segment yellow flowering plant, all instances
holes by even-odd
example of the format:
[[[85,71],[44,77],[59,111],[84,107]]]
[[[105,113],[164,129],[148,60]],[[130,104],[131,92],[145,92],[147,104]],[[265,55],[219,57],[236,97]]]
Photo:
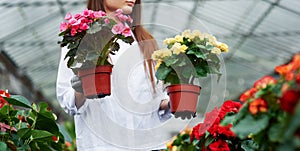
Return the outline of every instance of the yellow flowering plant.
[[[220,69],[221,64],[218,55],[224,52],[228,52],[228,46],[224,43],[217,41],[216,37],[207,33],[202,33],[198,30],[190,31],[192,30],[185,30],[181,35],[177,35],[172,38],[167,38],[162,42],[168,47],[166,48],[155,51],[152,55],[152,59],[157,62],[155,67],[157,80],[158,79],[170,84],[193,84],[195,78],[205,77],[209,74],[216,74],[220,77],[221,76]]]

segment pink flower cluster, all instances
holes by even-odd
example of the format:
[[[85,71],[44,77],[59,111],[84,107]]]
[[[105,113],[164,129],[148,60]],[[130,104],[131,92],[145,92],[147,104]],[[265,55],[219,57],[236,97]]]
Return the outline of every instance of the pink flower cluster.
[[[1,123],[0,121],[0,131],[2,132],[6,132],[7,130],[11,130],[16,132],[18,130],[14,127],[12,127],[4,123]]]
[[[60,24],[60,31],[65,31],[68,29],[70,29],[71,36],[73,36],[77,33],[80,32],[85,31],[90,28],[89,27],[88,23],[89,24],[99,19],[104,16],[106,16],[106,13],[102,11],[94,11],[86,9],[81,13],[75,14],[73,17],[70,13],[66,14],[65,19],[68,22],[64,22]]]
[[[114,34],[121,34],[125,36],[126,37],[131,36],[131,32],[130,28],[126,26],[120,22],[119,23],[113,26],[112,31]]]
[[[131,29],[127,26],[122,23],[127,21],[131,23],[133,22],[132,18],[128,15],[121,14],[124,12],[120,9],[117,9],[115,13],[115,17],[120,21],[122,22],[118,22],[116,25],[115,24],[112,28],[112,32],[115,34],[121,34],[125,36],[126,37],[131,36]]]
[[[122,9],[117,9],[114,16],[118,18],[121,22],[126,22],[127,21],[131,23],[133,23],[133,19],[128,15],[124,15]]]
[[[110,24],[111,22],[104,11],[96,11],[85,9],[82,13],[78,13],[73,16],[69,13],[66,15],[64,19],[68,21],[60,23],[60,31],[62,32],[68,30],[69,30],[71,36],[75,36],[76,34],[89,29],[90,27],[89,25],[94,22],[98,21],[99,19],[103,19],[104,23],[106,24]],[[122,23],[127,21],[131,23],[133,22],[132,18],[129,16],[121,14],[124,12],[120,9],[118,9],[115,14],[115,17],[120,21],[119,23],[114,25],[111,31],[115,34],[121,34],[125,36],[125,37],[130,36],[131,36],[130,28]]]

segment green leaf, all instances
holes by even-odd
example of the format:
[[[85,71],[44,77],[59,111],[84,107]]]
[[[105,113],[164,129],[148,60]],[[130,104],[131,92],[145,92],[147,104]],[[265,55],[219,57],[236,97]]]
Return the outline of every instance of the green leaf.
[[[192,68],[183,68],[182,75],[184,78],[190,78],[193,73],[194,69]]]
[[[110,53],[114,55],[115,55],[115,51],[116,53],[120,48],[120,47],[119,43],[115,42],[114,42],[111,48],[111,49]]]
[[[181,67],[185,66],[187,63],[183,60],[179,60],[179,62],[177,62],[176,66]]]
[[[38,106],[34,103],[33,102],[31,106],[33,111],[38,112]]]
[[[134,40],[132,36],[130,36],[122,38],[122,41],[126,42],[124,43],[129,43],[131,45],[134,41]]]
[[[300,138],[298,136],[294,136],[293,141],[293,143],[295,147],[300,148]]]
[[[181,136],[184,143],[190,143],[190,135],[188,134],[182,134],[182,136]]]
[[[57,125],[58,127],[60,132],[63,136],[66,141],[71,142],[72,142],[72,138],[71,137],[64,127],[62,125],[58,124]]]
[[[175,64],[179,59],[172,57],[168,57],[164,59],[164,62],[167,67],[168,67]]]
[[[33,141],[30,143],[29,142],[30,148],[31,150],[34,151],[39,151],[40,149],[38,147],[37,142]]]
[[[230,115],[226,115],[222,121],[221,121],[220,125],[222,126],[226,126],[230,124],[232,124],[236,122],[236,114],[232,115],[228,116]]]
[[[53,134],[47,131],[43,130],[32,130],[31,134],[31,138],[34,140],[49,138],[52,139],[50,138],[54,135]]]
[[[18,110],[10,110],[9,116],[10,115],[11,116],[15,116],[18,112]],[[19,120],[18,119],[18,121],[19,121]]]
[[[165,80],[168,75],[172,70],[173,69],[168,67],[163,63],[162,63],[157,70],[156,74],[155,74],[158,80]]]
[[[0,141],[0,150],[3,151],[9,151],[9,150],[5,142]]]
[[[100,31],[102,29],[101,25],[97,22],[94,22],[87,31],[88,34],[93,34]]]
[[[203,49],[211,50],[211,49],[215,47],[212,45],[208,45]]]
[[[68,31],[66,30],[61,32],[60,32],[58,36],[61,36],[66,35],[64,34]]]
[[[291,120],[291,121],[288,125],[288,126],[285,130],[285,132],[283,136],[283,140],[286,140],[290,138],[294,135],[296,131],[300,126],[300,102],[298,102],[297,106],[296,106],[294,115]]]
[[[70,49],[67,53],[64,58],[65,59],[69,57],[71,58],[75,56],[77,52],[77,49]]]
[[[44,142],[37,142],[38,147],[39,145],[40,150],[45,151],[52,151],[55,150],[51,148],[50,145]]]
[[[195,146],[192,144],[186,144],[182,145],[182,146],[181,150],[184,151],[195,151]]]
[[[69,43],[68,48],[70,50],[71,50],[73,51],[69,54],[67,55],[73,54],[74,51],[74,49],[76,53],[76,50],[78,47],[80,43],[79,42],[81,41],[77,40],[72,43]],[[75,55],[71,55],[73,56]]]
[[[173,146],[180,146],[182,141],[182,139],[178,133],[177,137],[173,142]]]
[[[248,113],[249,113],[248,109],[248,105],[250,104],[246,103],[240,108],[240,109],[238,113],[236,115],[236,120],[238,121],[243,119],[241,118],[245,118],[243,117]]]
[[[97,61],[98,60],[98,56],[100,56],[95,52],[90,52],[86,53],[86,55],[85,60],[89,60],[94,61],[92,60]]]
[[[258,149],[258,144],[257,144],[252,140],[246,140],[241,143],[241,148],[245,150],[243,151],[257,151]]]
[[[210,73],[213,74],[219,74],[220,75],[221,74],[219,70],[219,65],[217,64],[209,63],[208,65]]]
[[[174,71],[171,71],[169,75],[168,73],[168,75],[165,79],[165,81],[164,79],[165,83],[175,84],[179,84],[181,82],[177,75]]]
[[[193,54],[194,55],[199,59],[204,59],[205,60],[207,58],[206,55],[201,52],[197,51],[190,50],[186,53],[189,54]]]
[[[219,58],[216,54],[210,53],[209,55],[208,53],[207,60],[211,60],[210,61],[215,63],[218,64],[220,63],[220,59]]]
[[[5,98],[6,101],[10,104],[18,106],[27,108],[31,108],[31,104],[30,103],[26,98],[20,95],[11,95],[10,98]]]
[[[55,121],[55,116],[53,114],[55,113],[51,112],[51,110],[49,108],[47,103],[45,102],[40,102],[39,104],[40,110],[39,108],[39,113],[48,118],[54,121]]]
[[[211,143],[215,141],[215,138],[212,136],[210,135],[206,138],[205,143],[205,147],[208,147]]]
[[[67,67],[69,68],[73,65],[74,61],[74,57],[70,57],[67,63]]]
[[[37,113],[36,125],[36,129],[40,130],[44,130],[56,135],[59,135],[59,130],[57,125],[55,121],[54,120],[54,119],[49,118],[45,115],[43,114]]]
[[[208,72],[207,71],[204,66],[195,66],[195,67],[197,74],[198,77],[206,77]]]
[[[19,129],[17,133],[17,134],[20,138],[24,140],[25,139],[29,138],[31,134],[30,131],[31,133],[31,129],[27,128],[21,128],[23,129]]]
[[[277,146],[276,147],[276,151],[296,151],[296,150],[291,142],[285,142],[287,143],[283,143]],[[275,146],[271,147],[274,149],[272,150],[275,150]]]
[[[273,142],[279,142],[282,138],[282,136],[285,132],[284,125],[285,127],[284,123],[278,123],[271,125],[271,126],[268,132],[268,136],[270,141]]]
[[[0,109],[0,114],[4,116],[3,117],[0,117],[0,119],[1,119],[5,116],[9,115],[9,110],[10,106],[7,104],[6,104],[1,108]],[[1,121],[2,121],[3,120],[1,120]]]
[[[203,45],[197,45],[198,47],[202,49],[206,49],[207,48]]]
[[[52,141],[51,143],[50,141],[51,151],[55,150],[53,151],[63,151],[62,146],[63,148],[63,144],[58,142],[58,143]],[[64,149],[67,150],[69,149]]]
[[[254,135],[257,134],[265,129],[268,125],[269,121],[269,117],[266,115],[262,115],[259,117],[255,118],[251,115],[250,114],[246,115],[244,119],[243,119],[238,123],[232,127],[232,131],[241,139],[243,139],[247,138],[250,134]]]

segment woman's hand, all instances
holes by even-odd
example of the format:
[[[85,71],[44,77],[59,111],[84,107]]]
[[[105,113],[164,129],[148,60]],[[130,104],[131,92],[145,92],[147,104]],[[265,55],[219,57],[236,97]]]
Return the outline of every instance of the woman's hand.
[[[168,99],[165,99],[161,101],[158,113],[159,115],[159,117],[161,121],[165,121],[171,118],[170,109],[170,103]]]
[[[77,75],[76,75],[72,77],[71,82],[72,88],[77,92],[83,93],[82,84],[82,83],[80,79]]]
[[[169,104],[169,100],[167,99],[165,99],[161,101],[159,110],[164,110],[165,112],[169,110],[170,106]]]
[[[75,91],[75,104],[78,109],[83,105],[85,101],[85,97],[83,93],[82,84],[82,83],[79,77],[75,75],[76,76],[72,77],[71,82],[72,87]]]

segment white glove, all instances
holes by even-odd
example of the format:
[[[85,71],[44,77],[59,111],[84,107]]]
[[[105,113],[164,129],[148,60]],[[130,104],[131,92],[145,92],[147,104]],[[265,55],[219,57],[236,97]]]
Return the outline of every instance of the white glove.
[[[81,79],[76,75],[72,77],[71,82],[72,87],[76,92],[83,93],[82,84]]]

